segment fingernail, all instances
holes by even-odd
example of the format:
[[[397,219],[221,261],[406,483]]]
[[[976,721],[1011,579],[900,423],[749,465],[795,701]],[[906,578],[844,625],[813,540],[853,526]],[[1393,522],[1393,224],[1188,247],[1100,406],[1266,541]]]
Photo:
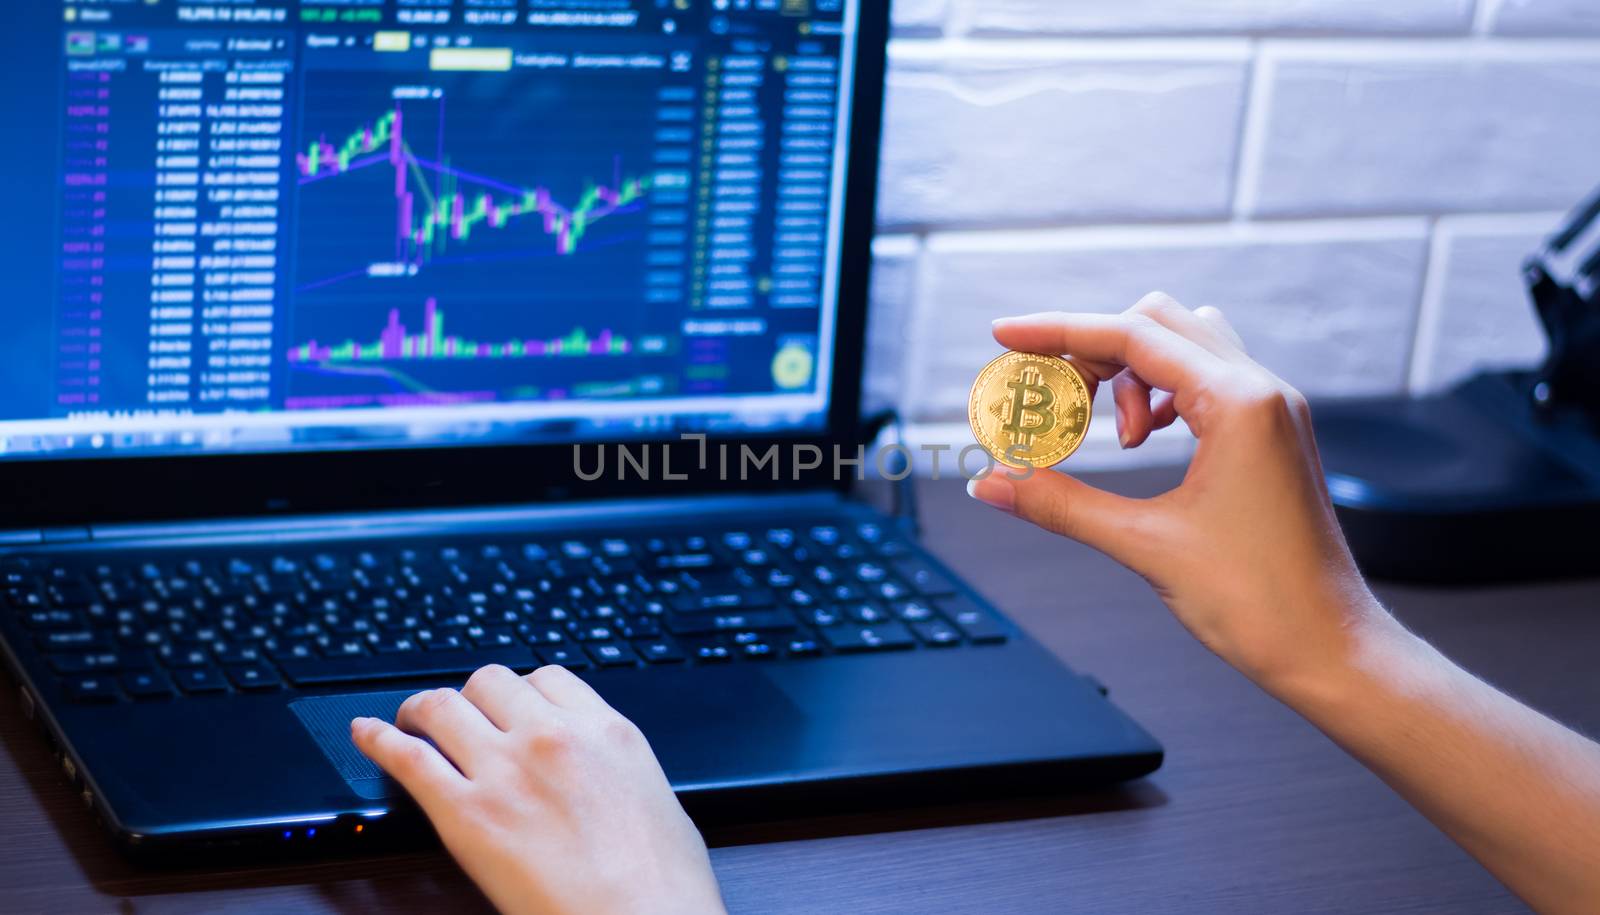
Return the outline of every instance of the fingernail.
[[[999,329],[1017,323],[1017,319],[1013,317],[1004,317],[992,320],[992,329]]]
[[[993,473],[983,479],[969,480],[967,488],[969,496],[994,508],[1010,513],[1015,511],[1016,503],[1016,493],[1014,485],[998,473]]]
[[[1131,437],[1129,432],[1126,428],[1122,428],[1119,432],[1119,440],[1121,448],[1125,450],[1129,448],[1130,446]]]

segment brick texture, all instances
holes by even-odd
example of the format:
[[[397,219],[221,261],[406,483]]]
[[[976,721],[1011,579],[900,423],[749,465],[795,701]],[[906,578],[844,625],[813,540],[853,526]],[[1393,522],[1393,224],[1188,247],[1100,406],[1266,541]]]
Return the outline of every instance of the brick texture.
[[[1521,279],[1521,263],[1560,221],[1556,213],[1506,224],[1468,220],[1443,220],[1437,228],[1432,283],[1419,336],[1419,348],[1412,378],[1419,391],[1443,389],[1481,370],[1531,367],[1543,360],[1547,343]]]
[[[1034,33],[1113,34],[1326,33],[1437,33],[1466,32],[1472,21],[1472,0],[1175,0],[982,0],[956,0],[955,18],[974,32],[1016,35]],[[1581,0],[1568,0],[1574,6]]]
[[[919,242],[911,237],[880,237],[874,245],[872,288],[867,337],[867,358],[863,392],[863,409],[870,414],[896,405],[900,400],[903,381],[902,367],[908,350],[907,334],[914,306]]]
[[[883,168],[880,221],[887,226],[1030,225],[1046,223],[1218,217],[1228,214],[1246,74],[1244,59],[1158,62],[1117,59],[1078,60],[1052,55],[1007,58],[979,52],[947,59],[897,59],[890,80]]]
[[[893,24],[897,30],[908,32],[925,32],[936,31],[943,25],[946,15],[947,0],[894,0],[892,7]]]
[[[1488,23],[1493,32],[1506,35],[1534,35],[1563,37],[1583,34],[1600,36],[1600,5],[1590,0],[1479,0],[1489,5]]]
[[[1600,120],[1582,115],[1600,103],[1600,56],[1577,58],[1552,52],[1549,59],[1464,58],[1430,52],[1424,57],[1344,60],[1311,56],[1268,60],[1261,77],[1272,80],[1252,213],[1258,216],[1531,210],[1568,206],[1600,180]]]
[[[889,239],[879,244],[867,387],[869,405],[896,404],[931,436],[959,433],[970,378],[996,351],[987,326],[995,316],[1044,309],[1120,310],[1157,287],[1192,305],[1216,304],[1228,312],[1262,362],[1315,397],[1434,391],[1483,368],[1533,364],[1543,355],[1544,342],[1521,287],[1516,265],[1563,212],[1600,181],[1600,6],[1590,0],[900,0],[891,59],[879,220]],[[1102,420],[1079,467],[1126,462]],[[1168,455],[1183,453],[1180,429],[1167,439]]]
[[[916,325],[910,344],[918,353],[916,376],[907,384],[910,414],[920,420],[947,420],[964,414],[966,391],[976,370],[999,351],[988,330],[993,318],[1042,310],[1121,311],[1155,288],[1169,291],[1190,306],[1211,305],[1221,307],[1265,365],[1313,395],[1397,392],[1404,388],[1426,251],[1425,225],[1407,220],[1366,227],[1359,233],[1316,227],[1246,230],[1202,228],[1155,231],[1039,233],[1009,238],[935,237],[930,241],[919,303],[926,315]]]

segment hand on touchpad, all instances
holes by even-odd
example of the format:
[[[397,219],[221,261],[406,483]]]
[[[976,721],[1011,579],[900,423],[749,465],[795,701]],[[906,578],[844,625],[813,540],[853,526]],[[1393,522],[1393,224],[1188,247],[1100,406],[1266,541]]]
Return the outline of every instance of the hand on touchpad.
[[[372,717],[393,723],[400,705],[416,690],[408,690],[301,698],[288,705],[336,769],[358,796],[374,800],[403,795],[399,787],[351,742],[351,721],[358,717]]]

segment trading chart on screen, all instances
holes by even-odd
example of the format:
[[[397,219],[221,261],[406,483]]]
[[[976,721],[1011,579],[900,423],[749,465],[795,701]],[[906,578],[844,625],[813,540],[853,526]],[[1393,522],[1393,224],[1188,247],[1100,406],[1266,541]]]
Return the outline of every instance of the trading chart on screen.
[[[128,448],[164,445],[179,427],[223,450],[256,441],[347,443],[374,439],[362,426],[442,429],[452,421],[544,424],[569,437],[576,425],[634,421],[688,429],[725,420],[773,425],[816,423],[826,410],[849,95],[849,3],[833,0],[68,0],[53,66],[39,84],[60,90],[59,145],[39,174],[57,185],[55,294],[48,329],[51,370],[36,399],[10,398],[4,419],[32,422],[50,446],[51,420],[78,422],[54,447],[108,442],[96,422]],[[1,432],[11,453],[28,450],[26,438]]]

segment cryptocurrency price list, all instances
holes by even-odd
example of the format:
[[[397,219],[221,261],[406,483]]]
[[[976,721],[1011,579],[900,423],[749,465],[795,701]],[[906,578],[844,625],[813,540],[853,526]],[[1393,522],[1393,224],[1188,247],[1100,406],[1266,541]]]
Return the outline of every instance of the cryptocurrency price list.
[[[139,66],[124,56],[69,58],[66,79],[57,405],[131,410],[140,406],[190,408],[247,407],[270,400],[272,334],[279,295],[281,223],[288,35],[258,36],[248,42],[210,35],[174,33],[145,39],[203,49]]]

